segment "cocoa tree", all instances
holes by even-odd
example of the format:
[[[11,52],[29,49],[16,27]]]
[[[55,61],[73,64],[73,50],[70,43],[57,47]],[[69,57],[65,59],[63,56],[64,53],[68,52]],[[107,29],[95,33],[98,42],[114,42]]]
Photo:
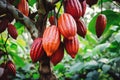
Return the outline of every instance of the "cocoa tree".
[[[7,80],[11,77],[7,76],[10,75],[15,76],[16,72],[15,64],[10,60],[7,48],[6,49],[6,44],[10,36],[14,39],[18,38],[18,33],[16,28],[13,24],[13,23],[18,21],[24,25],[25,27],[29,32],[33,41],[30,51],[30,56],[33,63],[35,63],[39,62],[39,67],[38,71],[40,75],[40,80],[58,80],[56,76],[53,73],[51,68],[53,63],[54,67],[56,65],[63,59],[64,55],[64,49],[65,49],[67,53],[72,57],[70,58],[75,58],[78,51],[80,47],[79,46],[79,42],[77,34],[81,37],[85,38],[87,33],[87,29],[85,24],[83,20],[80,19],[85,17],[84,16],[86,11],[87,4],[91,7],[92,5],[97,4],[98,0],[37,0],[33,3],[36,3],[36,12],[32,12],[29,7],[28,0],[1,0],[0,3],[0,33],[4,32],[7,28],[8,34],[4,44],[4,49],[0,51],[0,57],[1,57],[5,56],[4,61],[0,66],[3,71],[1,70],[1,72],[0,79],[5,80]],[[97,18],[95,24],[96,34],[98,38],[101,37],[105,30],[107,25],[107,20],[106,15],[102,10],[103,5],[102,4],[103,1],[101,0],[101,13],[100,13],[95,17]],[[62,5],[65,11],[61,14],[59,13],[61,9]],[[57,11],[56,10],[56,5],[59,1],[60,5]],[[82,77],[86,77],[86,74],[82,74],[84,75],[79,75]],[[47,24],[48,22],[47,23],[48,17],[49,19],[50,24]],[[51,15],[50,16],[50,18],[47,16]],[[49,14],[54,14],[52,15]]]

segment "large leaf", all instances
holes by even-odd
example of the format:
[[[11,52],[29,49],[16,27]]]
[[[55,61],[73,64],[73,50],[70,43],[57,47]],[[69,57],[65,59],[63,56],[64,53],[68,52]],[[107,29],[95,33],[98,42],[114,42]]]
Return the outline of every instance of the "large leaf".
[[[10,51],[9,52],[10,56],[11,56],[17,66],[18,65],[20,67],[24,66],[25,64],[23,59],[19,57],[17,53],[14,53],[17,51],[12,50]]]
[[[112,11],[113,10],[106,10],[102,12],[102,13],[106,15],[107,19],[107,24],[106,28],[104,32],[106,32],[109,28],[111,25],[119,25],[120,23],[120,13]],[[95,30],[95,26],[97,17],[100,13],[97,14],[97,15],[93,17],[88,26],[88,30],[92,32],[94,34],[96,34]]]

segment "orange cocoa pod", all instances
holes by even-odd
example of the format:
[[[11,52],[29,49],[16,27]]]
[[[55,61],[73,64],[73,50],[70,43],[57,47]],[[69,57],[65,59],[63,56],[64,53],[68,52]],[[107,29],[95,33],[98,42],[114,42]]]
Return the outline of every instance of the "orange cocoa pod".
[[[74,19],[70,14],[66,13],[65,13],[61,15],[58,20],[58,28],[62,35],[66,38],[71,39],[76,35],[77,31],[77,27],[76,23]]]
[[[78,35],[82,36],[84,38],[87,32],[86,26],[83,21],[79,19],[79,20],[76,21],[77,25],[77,31]]]
[[[59,47],[56,52],[52,55],[50,59],[53,64],[56,65],[63,59],[64,55],[64,46],[62,42],[61,42]]]
[[[16,39],[18,35],[18,33],[15,26],[11,24],[8,24],[8,32],[13,39]]]
[[[79,47],[79,43],[77,35],[71,40],[64,38],[64,42],[65,48],[68,54],[73,58],[75,58],[76,55],[78,51]]]
[[[107,20],[106,16],[103,14],[99,14],[96,21],[96,34],[98,38],[101,36],[104,31],[106,26]]]
[[[60,44],[60,34],[58,28],[54,25],[49,26],[51,27],[46,28],[43,34],[43,47],[45,51],[47,54],[47,56],[51,56],[58,48]]]
[[[64,0],[64,6],[65,12],[71,14],[76,20],[80,18],[82,15],[82,8],[80,3],[79,0]]]
[[[24,15],[28,16],[29,14],[29,6],[27,1],[25,0],[20,0],[20,2],[18,4],[18,8]]]
[[[36,38],[32,44],[30,52],[30,56],[32,60],[33,63],[34,61],[34,63],[40,60],[41,58],[44,54],[44,52],[42,44],[42,38]]]

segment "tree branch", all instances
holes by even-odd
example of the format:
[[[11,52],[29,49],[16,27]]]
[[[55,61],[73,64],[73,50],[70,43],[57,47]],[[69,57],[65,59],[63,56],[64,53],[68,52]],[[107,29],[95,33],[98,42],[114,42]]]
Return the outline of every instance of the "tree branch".
[[[0,0],[0,10],[4,10],[7,11],[14,16],[14,18],[24,24],[30,33],[32,38],[33,39],[37,37],[38,37],[38,31],[35,26],[34,22],[31,21],[28,17],[24,15],[17,9],[12,5],[10,4],[5,0]]]

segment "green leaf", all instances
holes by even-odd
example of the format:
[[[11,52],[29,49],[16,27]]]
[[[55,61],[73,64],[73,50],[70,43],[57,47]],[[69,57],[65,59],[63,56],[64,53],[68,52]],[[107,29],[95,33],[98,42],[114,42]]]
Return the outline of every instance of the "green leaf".
[[[10,49],[9,53],[13,60],[14,60],[15,64],[19,66],[20,67],[24,66],[25,65],[24,60],[21,60],[23,59],[19,57],[17,53],[14,53],[17,51],[11,50]]]
[[[117,33],[115,36],[115,40],[119,43],[120,43],[120,33]]]
[[[74,64],[73,66],[71,66],[69,70],[70,70],[70,73],[74,73],[81,70],[84,66],[84,64],[82,63],[78,63]]]
[[[95,70],[90,72],[87,74],[87,79],[85,80],[98,80],[99,76],[99,73]]]
[[[34,72],[33,77],[34,79],[38,79],[39,78],[39,74],[35,73]]]
[[[104,58],[100,58],[102,59],[98,60],[98,62],[107,63],[109,63],[109,59]]]
[[[106,64],[102,66],[102,69],[104,73],[108,72],[110,70],[111,66],[110,65],[106,65]]]
[[[65,70],[64,64],[60,63],[58,64],[54,67],[54,70],[58,70],[60,72],[66,71]]]
[[[33,7],[33,6],[36,2],[36,0],[28,0],[29,5]]]
[[[18,33],[18,34],[22,34],[24,31],[24,25],[19,22],[17,22],[14,24],[17,29]]]
[[[94,69],[98,67],[98,63],[94,60],[91,60],[91,61],[84,64],[86,70],[87,69]]]
[[[120,13],[112,11],[113,10],[106,10],[102,12],[102,13],[106,15],[107,19],[107,25],[105,31],[104,29],[104,33],[108,30],[111,25],[119,25],[120,23]],[[96,34],[95,29],[96,21],[97,17],[100,13],[97,14],[97,15],[93,17],[88,26],[88,30],[90,31],[94,34]]]

